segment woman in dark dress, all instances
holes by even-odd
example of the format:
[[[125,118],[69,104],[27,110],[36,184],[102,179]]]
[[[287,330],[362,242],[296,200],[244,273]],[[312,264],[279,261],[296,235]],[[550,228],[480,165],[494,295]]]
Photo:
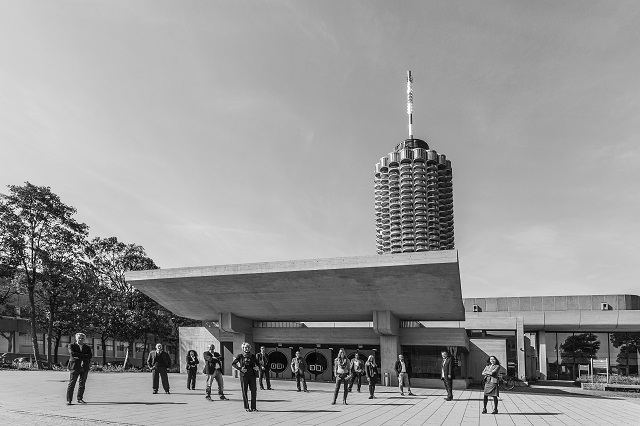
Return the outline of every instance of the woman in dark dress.
[[[378,380],[379,375],[377,365],[376,365],[374,356],[370,355],[365,365],[365,372],[368,382],[369,393],[370,393],[369,399],[375,398],[374,394],[375,390],[375,386]]]
[[[490,356],[487,361],[487,365],[482,372],[484,385],[483,414],[487,414],[487,404],[489,396],[493,397],[494,407],[492,414],[498,414],[499,378],[501,367],[499,360],[494,356]]]
[[[195,390],[196,377],[197,373],[197,366],[199,362],[197,354],[194,350],[189,350],[186,359],[186,367],[188,375],[187,382],[187,389]]]

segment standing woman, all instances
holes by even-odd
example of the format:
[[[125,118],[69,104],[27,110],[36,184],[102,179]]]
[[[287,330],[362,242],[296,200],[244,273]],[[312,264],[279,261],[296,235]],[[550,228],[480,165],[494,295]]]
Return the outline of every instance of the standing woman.
[[[338,357],[334,361],[334,371],[336,378],[336,385],[334,393],[334,399],[331,405],[335,405],[340,388],[340,385],[343,384],[344,386],[343,404],[347,405],[348,384],[350,380],[349,374],[350,372],[350,362],[346,356],[345,351],[342,347],[339,351]]]
[[[186,359],[186,367],[188,375],[187,384],[187,389],[195,390],[196,377],[197,371],[197,366],[199,362],[197,354],[194,350],[189,350]]]
[[[365,365],[365,372],[368,382],[368,387],[370,395],[369,399],[374,399],[375,386],[378,380],[378,371],[374,356],[370,355]]]
[[[492,414],[498,414],[499,378],[501,367],[499,360],[494,356],[490,356],[487,361],[487,365],[482,372],[484,384],[483,414],[487,414],[487,404],[489,395],[493,397],[494,407]]]

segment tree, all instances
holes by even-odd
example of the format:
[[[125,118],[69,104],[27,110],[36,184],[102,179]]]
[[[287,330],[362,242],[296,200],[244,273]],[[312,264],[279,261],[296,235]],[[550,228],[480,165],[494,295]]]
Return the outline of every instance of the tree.
[[[9,195],[0,200],[0,263],[10,268],[19,268],[25,275],[25,282],[29,300],[33,351],[38,367],[42,368],[37,340],[36,301],[36,289],[42,278],[46,262],[55,257],[57,251],[66,249],[68,242],[83,238],[87,234],[88,228],[84,223],[80,223],[75,220],[76,209],[63,203],[57,195],[53,193],[49,187],[36,186],[26,181],[24,186],[9,185]]]
[[[638,359],[638,352],[640,348],[640,332],[616,332],[610,334],[610,340],[613,346],[620,349],[620,350],[617,356],[617,362],[619,366],[623,364],[626,366],[627,374],[631,374],[629,370],[631,364],[630,362],[632,358]]]
[[[152,259],[147,256],[143,247],[135,244],[128,244],[118,241],[116,237],[94,238],[89,247],[90,258],[100,285],[104,286],[114,291],[114,299],[113,304],[118,310],[118,316],[113,321],[113,330],[114,336],[128,343],[124,365],[126,366],[134,348],[135,341],[144,337],[152,327],[152,323],[157,320],[158,304],[126,282],[125,275],[126,271],[158,269]]]

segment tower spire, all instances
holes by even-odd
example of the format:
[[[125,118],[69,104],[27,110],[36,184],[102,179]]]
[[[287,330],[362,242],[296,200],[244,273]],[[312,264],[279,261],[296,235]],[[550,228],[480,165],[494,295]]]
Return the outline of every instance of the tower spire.
[[[409,139],[413,139],[412,119],[413,105],[413,99],[412,84],[413,80],[409,69],[407,72],[407,113],[409,117]]]

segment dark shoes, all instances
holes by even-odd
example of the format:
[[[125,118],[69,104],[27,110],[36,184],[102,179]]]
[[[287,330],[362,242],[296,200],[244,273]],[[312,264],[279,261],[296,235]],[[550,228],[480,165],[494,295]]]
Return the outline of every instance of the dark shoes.
[[[228,398],[227,398],[223,395],[221,395],[219,396],[220,400],[228,400]]]
[[[368,399],[373,399],[373,396],[369,396]]]
[[[168,390],[164,392],[167,394],[170,394],[170,391]]]
[[[498,410],[496,409],[495,408],[492,412],[492,414],[498,414]]]
[[[449,397],[445,398],[445,401],[451,401],[454,399],[452,398]]]
[[[301,389],[297,389],[297,392],[301,392]]]
[[[335,399],[331,404],[331,405],[335,405],[336,403]]]
[[[306,393],[310,392],[306,389],[304,389],[304,392]]]
[[[343,405],[348,405],[347,401],[345,400],[347,399],[343,400]]]
[[[266,389],[268,390],[272,390],[274,389],[270,387],[268,388]]]
[[[86,404],[86,403],[83,399],[79,399],[76,401],[80,404]]]
[[[264,387],[260,387],[260,390],[265,390],[265,388]]]
[[[487,410],[488,409],[484,408],[483,407],[482,414],[487,414]]]
[[[153,394],[157,394],[158,392],[158,390],[153,390]]]
[[[72,405],[72,401],[70,400],[68,400],[67,403],[67,405]]]
[[[409,396],[415,396],[410,390],[408,393]]]
[[[207,400],[211,401],[212,400],[210,395],[208,395],[204,398]]]

